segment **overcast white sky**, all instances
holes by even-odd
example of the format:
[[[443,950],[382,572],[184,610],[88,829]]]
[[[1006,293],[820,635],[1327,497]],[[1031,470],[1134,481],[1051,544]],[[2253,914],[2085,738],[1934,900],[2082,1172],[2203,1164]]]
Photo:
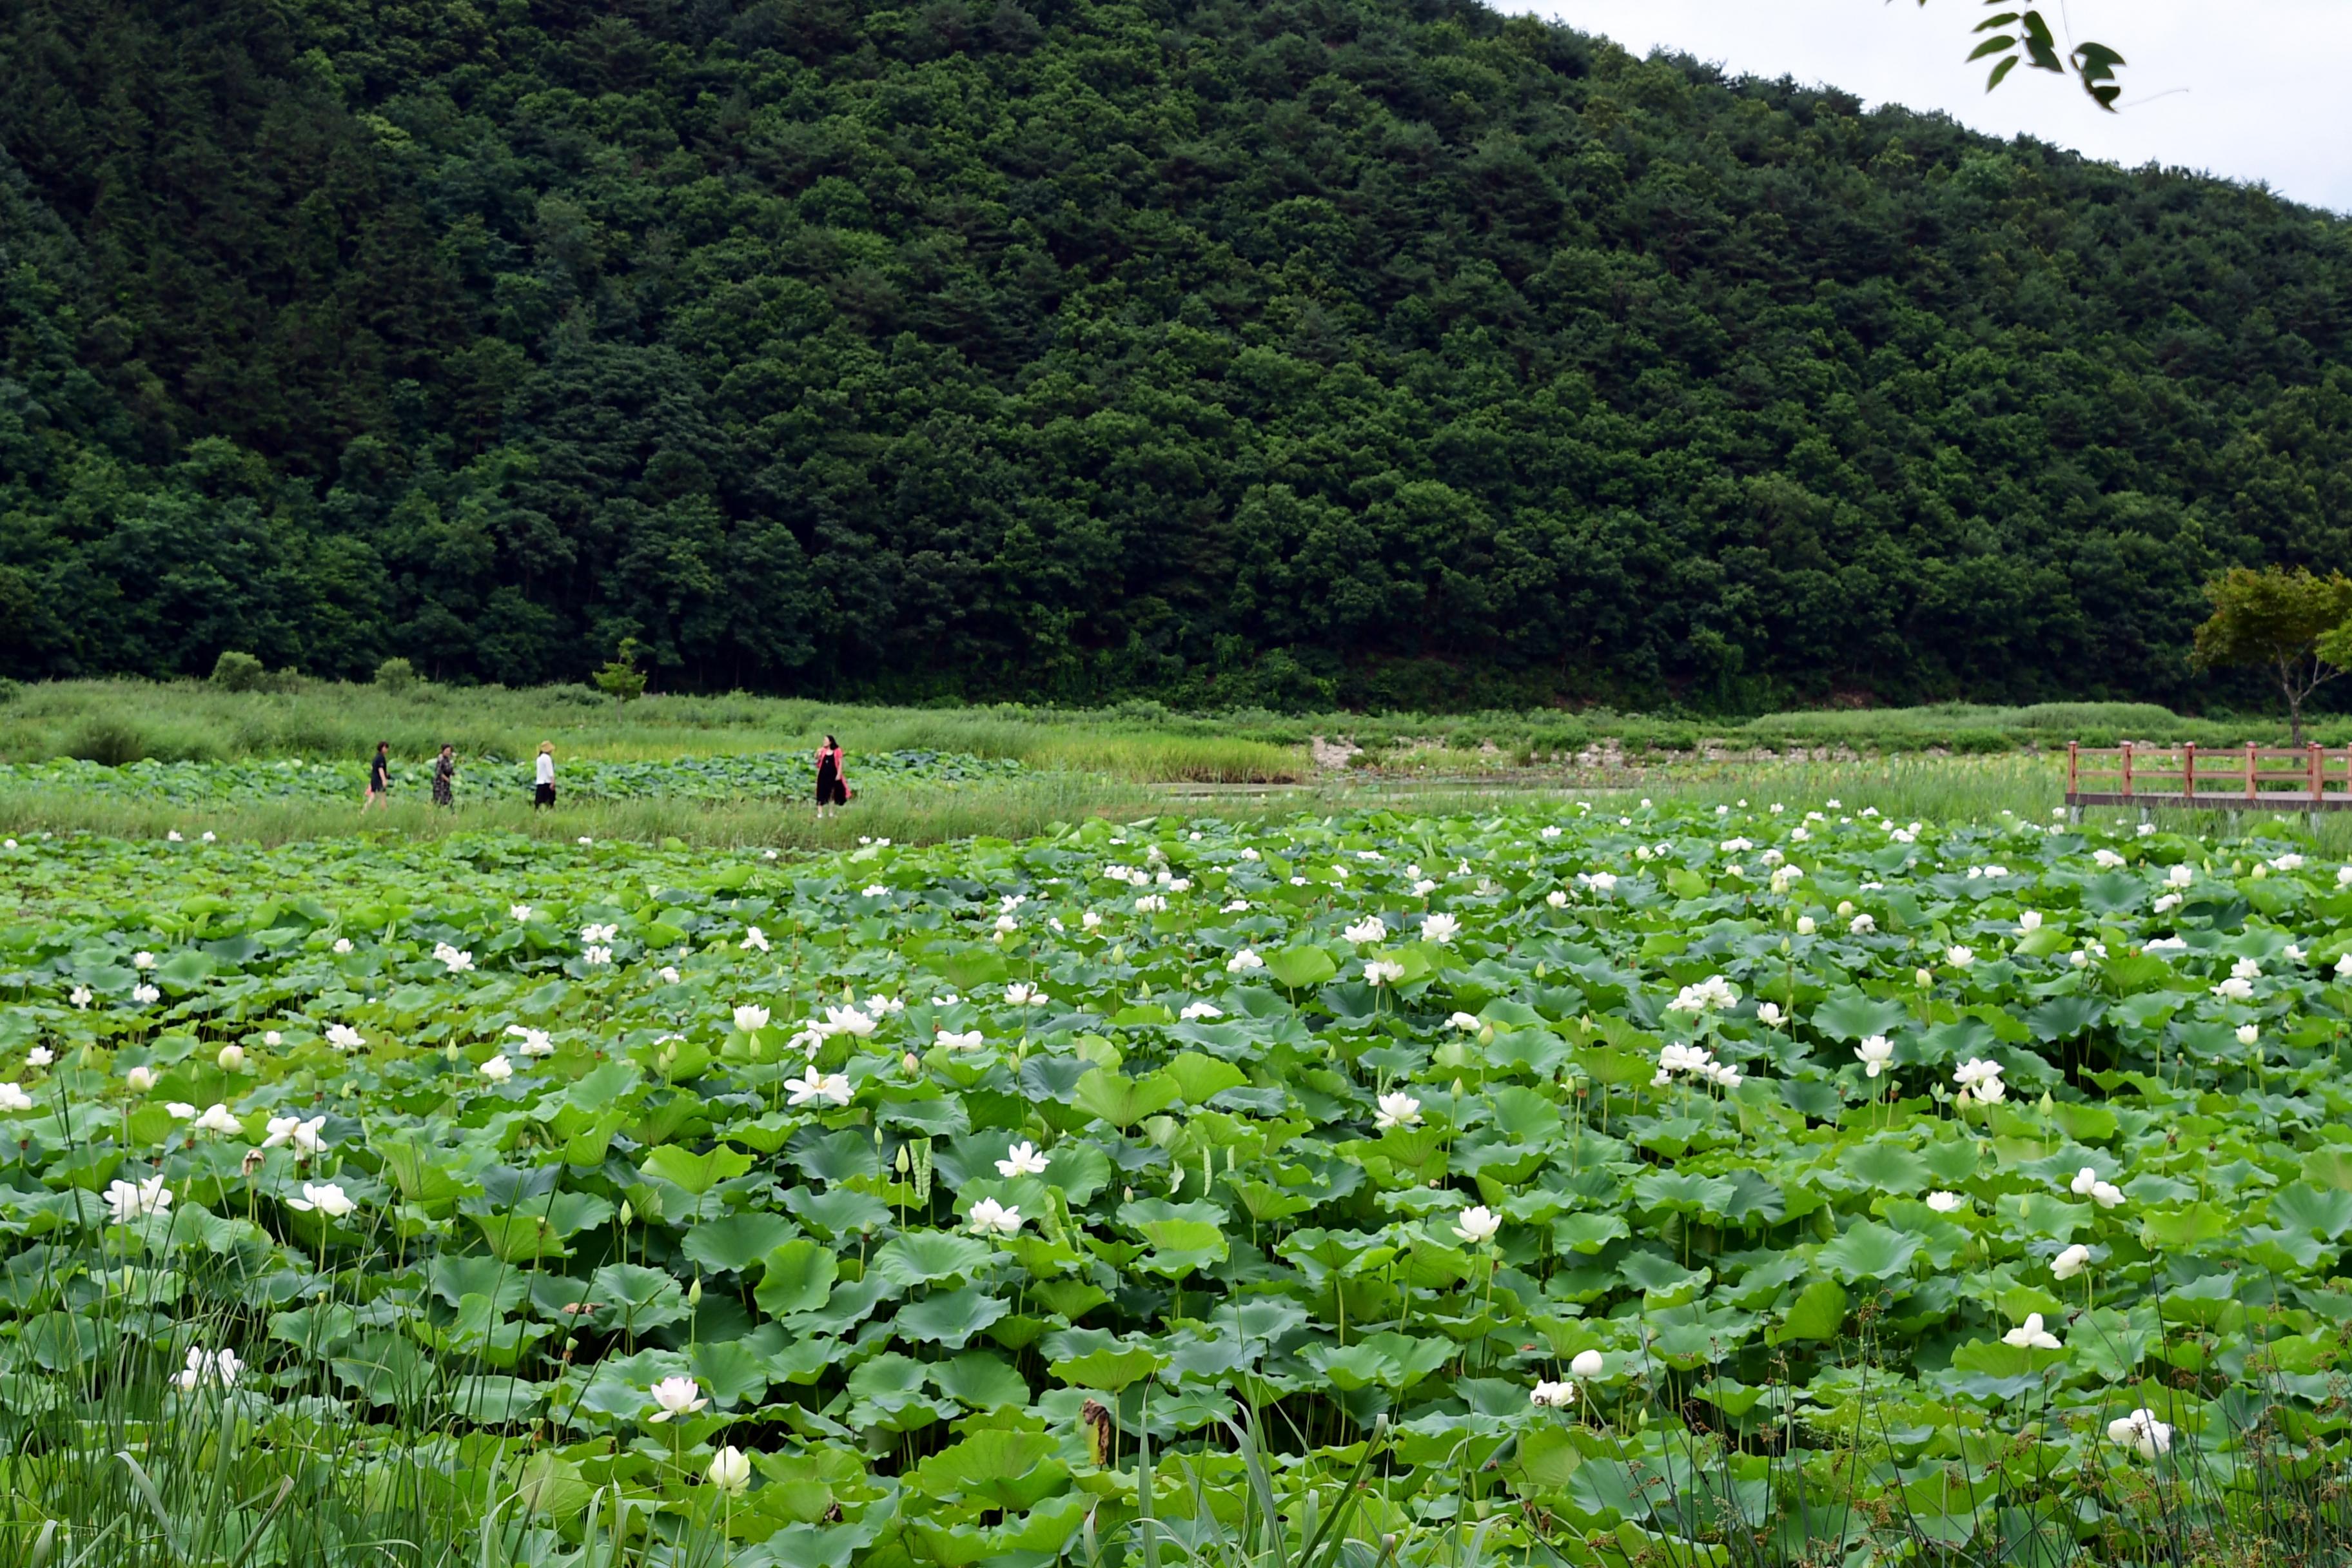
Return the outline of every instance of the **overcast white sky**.
[[[2352,213],[2352,0],[2044,0],[2052,26],[2110,45],[2126,57],[2121,112],[2102,113],[2072,79],[2020,68],[1988,96],[1985,64],[1963,64],[1983,7],[1967,0],[1489,0],[1507,14],[1530,11],[1611,38],[1637,54],[1669,47],[1746,74],[1838,86],[1867,101],[1947,111],[1969,126],[2003,136],[2025,133],[2133,167],[2151,161],[2268,184],[2291,199]]]

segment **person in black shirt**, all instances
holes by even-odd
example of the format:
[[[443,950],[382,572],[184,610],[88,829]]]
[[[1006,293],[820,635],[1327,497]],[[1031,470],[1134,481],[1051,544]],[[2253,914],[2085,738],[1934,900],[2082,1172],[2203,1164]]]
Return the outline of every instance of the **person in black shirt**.
[[[388,742],[380,742],[369,768],[367,794],[362,805],[363,810],[377,804],[388,802],[389,782],[389,753]]]
[[[843,774],[843,752],[836,739],[828,733],[816,757],[816,802],[820,817],[828,805],[839,806],[846,804],[848,796]]]

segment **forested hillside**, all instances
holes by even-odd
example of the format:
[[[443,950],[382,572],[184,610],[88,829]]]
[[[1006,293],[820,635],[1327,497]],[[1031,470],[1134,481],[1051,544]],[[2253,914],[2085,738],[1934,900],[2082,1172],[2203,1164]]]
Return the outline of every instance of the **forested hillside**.
[[[0,33],[0,672],[204,671],[226,647],[319,674],[362,673],[394,653],[444,679],[574,679],[634,634],[663,687],[1418,704],[1570,696],[1735,708],[1835,695],[2195,699],[2185,656],[2201,576],[2228,562],[2352,560],[2352,251],[2343,222],[2227,184],[2107,167],[1784,83],[1736,82],[1455,0],[946,0],[895,10],[843,0],[16,0]]]

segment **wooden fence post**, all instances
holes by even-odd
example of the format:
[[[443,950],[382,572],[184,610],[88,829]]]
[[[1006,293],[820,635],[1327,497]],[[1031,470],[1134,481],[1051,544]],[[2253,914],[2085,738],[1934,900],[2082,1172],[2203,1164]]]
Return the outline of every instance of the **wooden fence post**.
[[[2122,747],[2121,770],[2121,793],[2128,802],[2134,794],[2133,773],[2134,752],[2132,742],[2125,742]]]
[[[2245,797],[2250,803],[2255,800],[2257,793],[2258,749],[2254,743],[2250,742],[2245,745]]]
[[[2196,744],[2189,742],[2183,746],[2184,759],[2183,792],[2187,805],[2193,806],[2195,803],[2196,788],[2195,766],[2196,757]]]

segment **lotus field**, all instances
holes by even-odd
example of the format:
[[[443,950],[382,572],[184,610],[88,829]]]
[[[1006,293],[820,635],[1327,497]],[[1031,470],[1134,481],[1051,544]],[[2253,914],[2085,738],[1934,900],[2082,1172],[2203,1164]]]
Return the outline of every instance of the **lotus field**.
[[[1940,826],[1821,800],[1319,817],[1244,826],[1190,817],[800,860],[465,835],[429,845],[41,839],[3,849],[1,1158],[0,1517],[14,1560],[52,1563],[740,1564],[2243,1561],[2264,1543],[2318,1561],[2346,1541],[2352,1101],[2340,1068],[2352,997],[2352,872],[2265,839],[2224,844],[2127,824]]]

